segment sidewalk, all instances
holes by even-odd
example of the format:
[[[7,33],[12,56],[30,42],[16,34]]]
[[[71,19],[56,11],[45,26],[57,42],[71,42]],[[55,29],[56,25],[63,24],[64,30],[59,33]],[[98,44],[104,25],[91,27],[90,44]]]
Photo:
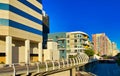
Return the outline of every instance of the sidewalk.
[[[76,76],[95,76],[97,75],[93,75],[92,73],[90,73],[82,71],[78,72],[76,72]]]

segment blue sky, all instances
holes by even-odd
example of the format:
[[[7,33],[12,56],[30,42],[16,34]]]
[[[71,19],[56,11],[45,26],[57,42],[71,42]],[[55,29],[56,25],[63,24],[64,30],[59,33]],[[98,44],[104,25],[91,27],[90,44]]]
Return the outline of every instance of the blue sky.
[[[49,16],[50,18],[50,32],[52,33],[57,32],[61,32],[78,31],[82,31],[87,33],[91,36],[92,34],[101,33],[106,33],[106,34],[110,39],[112,41],[116,42],[118,46],[119,50],[120,48],[120,36],[119,32],[120,28],[120,0],[43,0],[43,5],[44,9]]]

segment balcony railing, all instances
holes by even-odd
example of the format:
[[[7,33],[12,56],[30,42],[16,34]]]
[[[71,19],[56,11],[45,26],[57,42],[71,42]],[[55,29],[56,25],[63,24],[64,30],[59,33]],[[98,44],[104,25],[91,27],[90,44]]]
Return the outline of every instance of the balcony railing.
[[[67,38],[57,38],[57,40],[65,40]]]

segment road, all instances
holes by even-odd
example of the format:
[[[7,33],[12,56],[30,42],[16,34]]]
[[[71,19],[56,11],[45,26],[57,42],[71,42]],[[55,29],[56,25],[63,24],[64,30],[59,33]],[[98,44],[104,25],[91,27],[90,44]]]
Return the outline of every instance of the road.
[[[93,68],[95,69],[91,72],[97,75],[98,76],[120,76],[120,67],[115,63],[99,63]]]

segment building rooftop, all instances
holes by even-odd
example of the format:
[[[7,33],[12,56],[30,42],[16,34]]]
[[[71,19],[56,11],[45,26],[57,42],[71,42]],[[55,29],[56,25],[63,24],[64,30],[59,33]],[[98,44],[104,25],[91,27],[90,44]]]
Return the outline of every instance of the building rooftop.
[[[73,32],[68,32],[71,33],[79,33],[84,34],[88,36],[90,36],[86,33],[81,31],[75,31]]]
[[[81,31],[75,31],[71,32],[59,32],[51,33],[49,34],[54,34],[65,33],[79,33],[84,34],[88,36],[90,36],[86,33]]]

